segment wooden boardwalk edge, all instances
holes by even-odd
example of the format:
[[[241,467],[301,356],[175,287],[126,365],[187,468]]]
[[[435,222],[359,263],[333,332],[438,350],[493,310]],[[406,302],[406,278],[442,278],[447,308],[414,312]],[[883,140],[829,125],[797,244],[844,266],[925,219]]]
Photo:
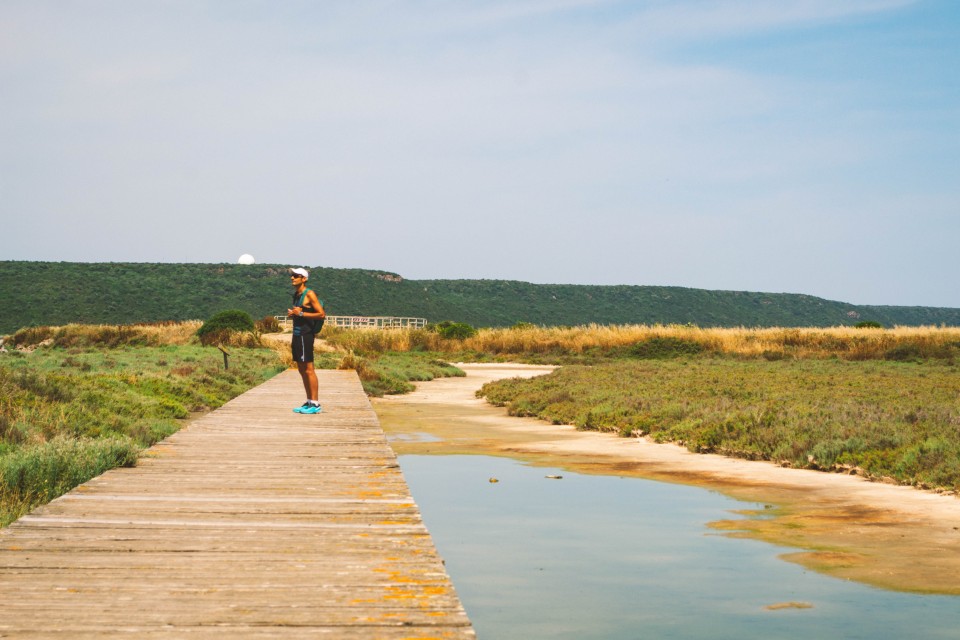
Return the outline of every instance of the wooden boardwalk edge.
[[[291,409],[302,402],[303,390],[297,371],[287,371],[197,420],[147,451],[135,468],[110,471],[0,530],[0,638],[98,638],[120,636],[141,638],[475,638],[475,634],[374,413],[354,371],[318,371],[323,414],[299,415]]]

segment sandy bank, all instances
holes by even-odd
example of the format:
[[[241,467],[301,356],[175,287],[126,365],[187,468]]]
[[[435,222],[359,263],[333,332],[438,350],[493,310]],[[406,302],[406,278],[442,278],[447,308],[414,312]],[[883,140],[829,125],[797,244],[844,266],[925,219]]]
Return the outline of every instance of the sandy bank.
[[[514,418],[473,395],[485,382],[499,378],[538,375],[551,368],[525,365],[463,364],[468,377],[443,379],[420,384],[414,393],[377,400],[374,404],[386,431],[398,437],[393,444],[398,453],[468,453],[511,456],[536,464],[564,467],[576,472],[633,476],[692,484],[717,490],[736,498],[765,505],[756,512],[764,517],[710,523],[714,528],[799,549],[783,558],[836,576],[900,590],[960,594],[960,499],[893,485],[868,482],[860,477],[784,468],[771,463],[746,461],[714,455],[693,454],[678,446],[654,444],[645,439],[627,439],[524,418]]]

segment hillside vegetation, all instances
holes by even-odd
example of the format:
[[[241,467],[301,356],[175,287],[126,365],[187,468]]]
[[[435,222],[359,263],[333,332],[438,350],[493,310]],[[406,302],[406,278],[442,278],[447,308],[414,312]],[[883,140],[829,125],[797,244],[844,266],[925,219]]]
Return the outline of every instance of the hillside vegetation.
[[[506,327],[521,322],[550,326],[573,326],[591,324],[691,324],[703,327],[817,327],[853,325],[862,320],[872,320],[887,326],[960,325],[960,309],[926,307],[860,306],[798,294],[716,291],[675,287],[641,286],[546,285],[497,280],[407,280],[395,274],[381,271],[312,267],[310,282],[332,315],[384,315],[424,317],[433,322],[450,319],[485,327]],[[285,312],[291,290],[285,265],[24,262],[0,260],[0,335],[25,326],[76,323],[115,324],[202,319],[224,309],[241,309],[256,319]]]

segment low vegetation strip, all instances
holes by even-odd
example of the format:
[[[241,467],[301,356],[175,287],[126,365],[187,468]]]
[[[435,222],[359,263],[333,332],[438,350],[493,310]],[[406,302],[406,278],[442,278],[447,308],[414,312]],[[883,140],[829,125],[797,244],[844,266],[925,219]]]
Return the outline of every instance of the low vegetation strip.
[[[882,360],[905,361],[931,359],[960,359],[960,328],[930,327],[902,327],[886,330],[882,329],[843,327],[825,328],[704,328],[687,325],[591,325],[572,327],[543,327],[525,324],[509,328],[481,328],[465,339],[446,337],[442,333],[423,329],[386,331],[324,330],[324,338],[344,348],[363,353],[420,351],[442,353],[466,359],[486,359],[493,358],[558,363],[590,362],[612,358],[650,359],[699,354],[771,360],[822,358],[840,358],[846,360]]]
[[[432,380],[439,377],[461,377],[465,375],[463,371],[429,353],[404,353],[400,352],[372,353],[362,356],[352,352],[339,359],[336,368],[356,370],[367,395],[378,397],[385,395],[406,393],[414,390],[414,382]]]
[[[557,423],[629,435],[650,435],[656,442],[677,442],[696,452],[713,452],[751,459],[771,460],[789,466],[860,473],[871,478],[891,478],[900,483],[955,491],[960,489],[960,369],[950,361],[911,363],[881,361],[853,362],[838,360],[741,360],[716,357],[642,361],[619,360],[588,366],[566,366],[547,376],[525,380],[503,380],[485,385],[479,394],[515,415],[534,416]]]
[[[225,371],[220,351],[188,343],[197,325],[161,327],[109,327],[81,326],[32,329],[44,347],[19,334],[12,343],[30,346],[30,351],[10,350],[0,355],[0,525],[7,524],[25,512],[56,497],[110,468],[134,464],[140,451],[177,430],[192,413],[212,409],[285,369],[273,349],[231,348],[230,367]]]

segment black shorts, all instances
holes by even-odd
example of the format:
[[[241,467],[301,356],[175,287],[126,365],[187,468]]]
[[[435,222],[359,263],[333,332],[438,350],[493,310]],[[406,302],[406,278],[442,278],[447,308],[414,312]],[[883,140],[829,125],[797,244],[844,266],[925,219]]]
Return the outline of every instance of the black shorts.
[[[312,363],[314,360],[314,344],[315,334],[308,334],[306,335],[293,335],[291,344],[293,360],[298,363]]]

